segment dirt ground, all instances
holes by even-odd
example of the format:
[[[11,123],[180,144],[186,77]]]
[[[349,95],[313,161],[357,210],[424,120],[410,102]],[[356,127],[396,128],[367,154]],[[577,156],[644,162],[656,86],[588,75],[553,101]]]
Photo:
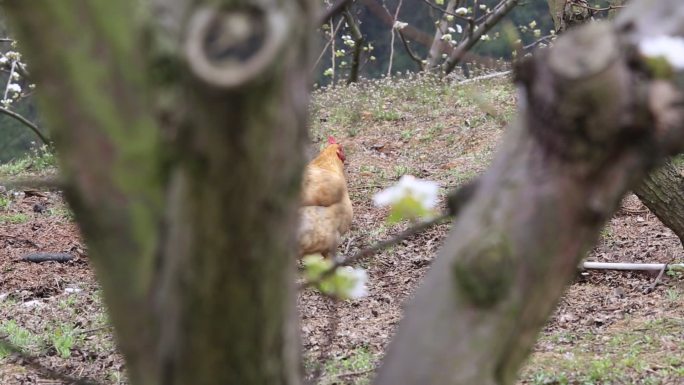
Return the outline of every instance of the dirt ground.
[[[59,192],[40,192],[41,196],[3,193],[12,202],[0,214],[0,335],[35,357],[38,363],[71,376],[112,384],[125,383],[125,365],[116,350],[87,251]],[[651,292],[655,277],[648,274],[630,272],[580,271],[547,325],[531,359],[521,375],[520,384],[581,384],[634,383],[683,384],[684,380],[684,288],[681,276],[665,274]],[[386,211],[372,207],[371,196],[406,173],[437,181],[445,188],[458,185],[485,170],[505,126],[475,103],[462,103],[460,116],[424,113],[402,109],[388,119],[380,119],[371,111],[360,110],[354,123],[363,128],[352,132],[332,119],[332,104],[321,103],[315,112],[320,119],[313,129],[317,142],[331,133],[346,147],[349,188],[355,211],[353,226],[339,252],[348,255],[403,230],[405,225],[386,225]],[[309,289],[299,295],[306,369],[311,374],[319,364],[323,366],[320,384],[368,383],[401,316],[401,309],[427,270],[450,226],[446,223],[430,229],[361,262],[369,273],[369,295],[362,299],[335,303]],[[634,196],[629,195],[603,232],[599,243],[587,257],[588,261],[684,263],[684,252],[678,238],[660,223]],[[62,384],[16,353],[0,351],[0,384]],[[64,252],[75,257],[67,262],[34,263],[21,261],[24,255],[35,252]],[[513,108],[510,94],[495,91],[508,86],[494,81],[483,98],[505,110]],[[402,98],[390,99],[381,108],[389,109]],[[331,341],[330,328],[335,328]]]

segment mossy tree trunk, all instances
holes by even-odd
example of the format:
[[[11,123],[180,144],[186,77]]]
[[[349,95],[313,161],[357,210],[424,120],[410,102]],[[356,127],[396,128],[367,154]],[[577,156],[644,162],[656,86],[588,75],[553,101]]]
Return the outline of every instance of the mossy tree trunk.
[[[294,295],[294,224],[305,134],[310,7],[308,1],[223,1],[190,2],[165,0],[133,1],[7,1],[2,3],[15,22],[16,31],[28,55],[55,138],[68,184],[68,197],[84,233],[126,361],[132,384],[301,384]],[[595,23],[566,34],[551,48],[522,65],[517,73],[524,105],[493,165],[480,182],[469,206],[464,209],[437,261],[409,307],[377,380],[378,384],[510,384],[579,261],[623,196],[649,169],[656,154],[674,154],[684,143],[681,82],[652,79],[640,57],[628,54],[643,36],[676,33],[679,0],[640,3],[613,28]]]
[[[642,202],[653,213],[678,236],[684,246],[684,178],[672,161],[668,160],[665,165],[655,170],[652,175],[648,175],[642,184],[638,185],[633,191]],[[549,9],[552,15],[557,32],[562,32],[571,26],[581,24],[589,20],[589,10],[566,0],[548,0]],[[613,0],[610,5],[618,7],[624,6],[628,1],[624,0]],[[609,18],[614,18],[622,8],[614,8],[609,13]]]
[[[537,336],[558,301],[563,290],[576,274],[578,264],[598,238],[598,232],[619,206],[622,196],[640,182],[657,160],[684,148],[684,89],[676,79],[654,79],[634,48],[646,36],[677,34],[683,22],[679,0],[635,1],[634,7],[622,12],[614,25],[599,22],[573,28],[560,37],[552,48],[540,51],[517,68],[520,109],[518,119],[509,129],[491,166],[480,179],[468,206],[461,211],[444,245],[411,302],[388,350],[376,382],[381,385],[457,384],[503,385],[515,383],[518,370],[531,351]]]
[[[89,246],[89,257],[95,266],[132,384],[300,384],[300,371],[294,279],[294,226],[305,138],[311,8],[309,1],[224,1],[220,8],[217,1],[29,1],[12,0],[1,3],[12,19],[16,35],[30,61],[45,112],[54,133],[63,173],[68,185],[67,196]]]

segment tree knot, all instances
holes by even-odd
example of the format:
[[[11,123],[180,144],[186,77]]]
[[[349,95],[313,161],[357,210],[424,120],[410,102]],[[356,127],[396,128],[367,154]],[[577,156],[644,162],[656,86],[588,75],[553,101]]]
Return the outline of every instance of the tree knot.
[[[453,280],[457,294],[468,302],[478,307],[487,308],[493,306],[506,296],[508,292],[514,277],[511,247],[503,235],[495,233],[482,240],[478,244],[472,245],[464,253],[464,257],[454,262],[452,266]]]
[[[185,36],[185,56],[192,73],[201,80],[213,86],[221,88],[235,88],[248,83],[266,70],[275,60],[285,44],[289,27],[286,15],[275,7],[265,7],[258,3],[227,9],[221,9],[209,6],[199,8],[190,18]]]

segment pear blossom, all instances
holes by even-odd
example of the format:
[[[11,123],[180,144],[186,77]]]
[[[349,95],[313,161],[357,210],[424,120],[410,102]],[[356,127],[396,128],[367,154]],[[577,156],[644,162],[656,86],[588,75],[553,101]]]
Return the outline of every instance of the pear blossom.
[[[352,284],[340,293],[340,295],[345,298],[352,299],[356,299],[364,297],[368,295],[367,283],[368,279],[367,272],[361,268],[354,268],[349,266],[338,268],[336,274],[349,281]]]
[[[379,207],[392,205],[407,197],[411,197],[421,204],[425,209],[432,209],[437,205],[439,186],[436,182],[418,179],[410,175],[403,175],[397,184],[378,193],[373,198],[374,204]]]
[[[455,25],[457,33],[459,33],[459,34],[463,32],[463,29],[461,25],[457,24]]]
[[[397,30],[401,30],[407,26],[408,26],[408,23],[399,21],[395,21],[394,25],[393,23],[393,28]]]
[[[680,70],[684,69],[684,38],[676,36],[659,35],[661,36],[649,37],[642,39],[639,43],[639,50],[644,56],[651,57],[663,57],[673,68]]]
[[[454,11],[455,14],[460,15],[466,15],[468,13],[468,9],[464,7],[460,7]]]
[[[11,83],[7,85],[7,90],[11,92],[18,93],[19,93],[23,90],[22,89],[20,85],[15,83]]]

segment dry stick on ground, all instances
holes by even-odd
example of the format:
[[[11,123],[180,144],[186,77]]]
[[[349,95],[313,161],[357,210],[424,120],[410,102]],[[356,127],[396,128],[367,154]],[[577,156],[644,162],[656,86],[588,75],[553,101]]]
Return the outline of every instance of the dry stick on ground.
[[[43,376],[50,379],[57,380],[70,385],[100,385],[100,383],[91,379],[73,377],[61,371],[50,368],[40,363],[36,357],[25,353],[22,349],[8,341],[4,337],[0,336],[0,348],[1,348],[14,354],[21,358],[27,365],[37,371]]]

